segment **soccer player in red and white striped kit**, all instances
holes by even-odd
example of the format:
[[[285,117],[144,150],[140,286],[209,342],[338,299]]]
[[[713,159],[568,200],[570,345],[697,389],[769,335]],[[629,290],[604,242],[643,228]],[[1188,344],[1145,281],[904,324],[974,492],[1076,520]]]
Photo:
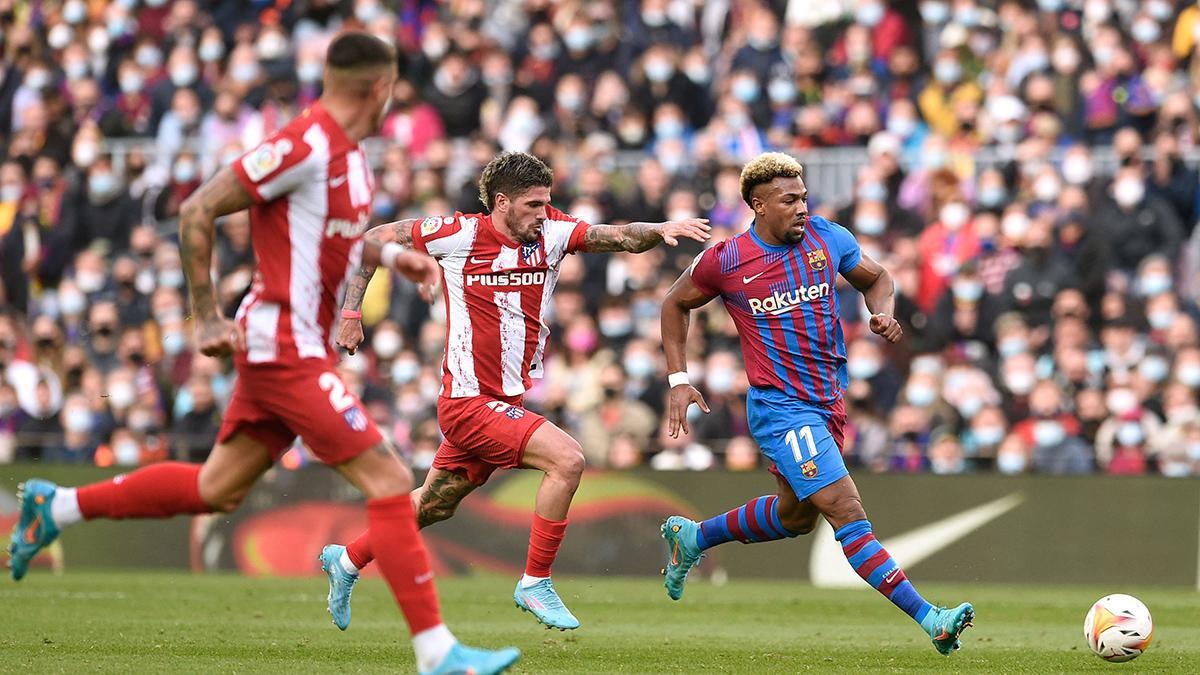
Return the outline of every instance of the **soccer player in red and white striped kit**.
[[[430,290],[438,278],[434,260],[398,246],[362,240],[372,210],[373,178],[360,142],[379,129],[398,73],[395,47],[366,32],[345,32],[334,39],[328,49],[322,97],[287,126],[210,179],[182,205],[180,221],[181,250],[191,294],[195,336],[201,351],[208,356],[233,355],[238,379],[215,446],[204,465],[175,462],[156,463],[96,484],[67,489],[35,478],[22,485],[21,516],[10,546],[13,579],[23,577],[33,556],[70,524],[89,519],[153,518],[234,510],[257,480],[300,436],[319,459],[336,469],[364,493],[379,566],[410,626],[419,673],[500,673],[520,656],[514,648],[493,652],[463,647],[442,623],[428,553],[420,537],[410,495],[414,478],[336,372],[332,333],[342,292],[360,264],[385,264]],[[216,218],[248,208],[258,270],[234,322],[219,314],[210,270]]]

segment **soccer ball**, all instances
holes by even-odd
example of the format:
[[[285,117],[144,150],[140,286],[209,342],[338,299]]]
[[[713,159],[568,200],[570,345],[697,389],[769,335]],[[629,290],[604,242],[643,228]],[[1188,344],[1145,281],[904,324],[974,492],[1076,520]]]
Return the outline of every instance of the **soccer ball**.
[[[1153,626],[1150,612],[1144,604],[1136,598],[1125,594],[1112,594],[1098,599],[1087,613],[1084,623],[1084,635],[1091,649],[1100,657],[1111,662],[1123,662],[1131,660],[1147,649],[1152,639]]]

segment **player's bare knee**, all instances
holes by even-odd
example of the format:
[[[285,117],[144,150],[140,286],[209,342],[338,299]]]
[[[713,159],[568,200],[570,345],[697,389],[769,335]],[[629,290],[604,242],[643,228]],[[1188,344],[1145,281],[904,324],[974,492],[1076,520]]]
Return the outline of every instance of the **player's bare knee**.
[[[790,517],[784,517],[781,513],[781,522],[784,527],[791,535],[796,536],[806,535],[812,532],[816,525],[816,513],[809,515],[793,515]]]
[[[214,513],[230,513],[238,508],[248,493],[249,489],[219,489],[207,491],[201,486],[200,495],[203,502],[211,508]]]
[[[566,443],[555,459],[554,466],[554,471],[561,477],[574,482],[579,482],[586,465],[586,461],[579,443],[573,439],[569,439],[569,443]]]
[[[866,515],[860,497],[856,495],[841,498],[836,501],[826,510],[826,514],[831,520],[831,524],[835,523],[839,526],[860,520],[866,520]]]

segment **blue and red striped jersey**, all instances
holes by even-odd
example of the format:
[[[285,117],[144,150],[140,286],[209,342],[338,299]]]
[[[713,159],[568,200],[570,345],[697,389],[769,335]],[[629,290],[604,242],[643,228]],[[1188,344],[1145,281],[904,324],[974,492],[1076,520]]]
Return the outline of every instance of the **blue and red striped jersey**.
[[[746,231],[703,252],[691,265],[691,278],[698,289],[710,297],[721,297],[738,330],[749,383],[755,387],[776,389],[801,400],[816,403],[830,403],[840,398],[847,384],[846,351],[835,289],[836,275],[848,273],[861,262],[861,249],[851,233],[845,228],[822,217],[811,216],[801,243],[776,247],[763,242],[750,226]]]

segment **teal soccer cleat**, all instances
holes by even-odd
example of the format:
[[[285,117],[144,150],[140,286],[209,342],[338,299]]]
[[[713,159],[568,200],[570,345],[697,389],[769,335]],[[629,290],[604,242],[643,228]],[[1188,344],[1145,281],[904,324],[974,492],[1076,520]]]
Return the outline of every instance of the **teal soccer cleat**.
[[[339,545],[326,545],[318,558],[321,563],[321,569],[328,575],[329,589],[327,597],[327,611],[331,614],[333,622],[338,628],[344,631],[348,628],[351,618],[350,602],[353,587],[358,579],[358,575],[346,571],[339,560],[346,547]]]
[[[420,675],[493,675],[504,672],[518,660],[520,656],[519,650],[510,647],[494,651],[482,650],[464,646],[460,643],[456,643],[437,668],[430,671],[423,671]]]
[[[679,600],[683,593],[683,587],[690,569],[698,563],[702,556],[702,552],[696,542],[699,525],[696,522],[681,516],[670,516],[660,528],[662,537],[668,544],[670,551],[668,562],[663,571],[668,596],[674,600]]]
[[[959,638],[966,628],[973,626],[974,615],[973,606],[969,603],[963,603],[956,607],[951,609],[936,607],[932,610],[931,615],[922,625],[930,636],[935,647],[942,655],[948,655],[961,647]]]
[[[11,536],[9,549],[11,574],[14,581],[19,581],[25,576],[30,562],[36,554],[55,540],[60,533],[52,518],[51,506],[57,487],[54,483],[40,479],[30,479],[18,487],[18,501],[20,505],[20,516]]]
[[[561,630],[577,629],[580,625],[578,619],[567,609],[557,593],[551,580],[547,578],[542,580],[530,587],[524,588],[519,580],[514,593],[515,605],[525,611],[531,612],[540,622],[550,628],[557,628]]]

